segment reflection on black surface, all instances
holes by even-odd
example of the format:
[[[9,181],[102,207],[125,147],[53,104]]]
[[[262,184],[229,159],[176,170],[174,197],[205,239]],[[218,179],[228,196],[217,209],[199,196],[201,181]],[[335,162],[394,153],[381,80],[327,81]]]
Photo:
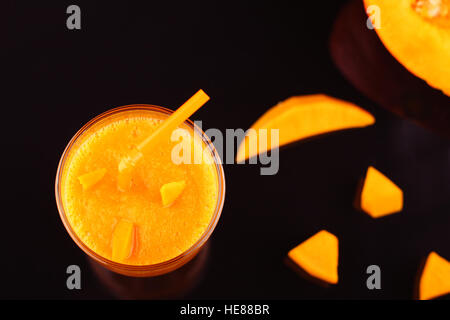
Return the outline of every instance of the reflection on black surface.
[[[418,269],[414,279],[413,299],[416,300],[420,300],[420,279],[426,263],[428,256],[426,256],[422,258],[418,267]]]
[[[333,61],[346,78],[359,90],[369,98],[389,110],[397,114],[413,120],[450,138],[450,98],[438,90],[432,88],[423,81],[410,73],[390,54],[379,39],[375,31],[366,27],[367,16],[364,9],[362,0],[352,0],[341,10],[335,22],[330,38],[330,50]]]
[[[322,280],[312,276],[288,257],[287,256],[284,260],[285,265],[300,276],[302,278],[324,288],[328,288],[332,285]]]
[[[120,299],[173,299],[182,298],[191,292],[201,280],[207,266],[209,254],[209,243],[206,243],[196,257],[185,265],[175,271],[157,277],[141,278],[128,277],[112,272],[89,258],[89,264],[99,282],[116,297]]]

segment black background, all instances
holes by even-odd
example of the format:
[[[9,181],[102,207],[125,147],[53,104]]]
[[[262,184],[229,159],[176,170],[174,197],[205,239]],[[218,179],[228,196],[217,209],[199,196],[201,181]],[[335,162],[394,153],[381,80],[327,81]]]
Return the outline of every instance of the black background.
[[[210,299],[292,299],[303,298],[336,299],[412,299],[415,279],[422,260],[432,249],[448,259],[450,255],[448,232],[450,224],[450,140],[385,110],[361,94],[343,77],[330,58],[328,42],[335,18],[344,1],[250,2],[190,2],[153,1],[142,4],[121,1],[104,3],[59,1],[52,3],[8,1],[2,3],[6,33],[2,38],[2,154],[2,204],[0,240],[1,263],[0,298],[94,298],[173,297]],[[247,128],[272,105],[293,95],[324,93],[356,103],[376,115],[377,123],[369,128],[339,132],[292,145],[280,151],[280,172],[274,176],[260,176],[258,165],[225,165],[227,192],[222,216],[206,250],[191,265],[204,261],[197,276],[182,270],[171,278],[156,280],[127,280],[111,275],[99,276],[84,254],[69,237],[60,220],[54,198],[54,180],[59,159],[68,141],[83,124],[96,115],[113,107],[136,103],[146,103],[175,108],[201,87],[212,100],[191,118],[203,121],[203,128]],[[293,247],[321,229],[327,229],[340,239],[339,284],[328,288],[321,287],[301,277],[284,263],[285,254]],[[402,213],[375,220],[352,207],[358,182],[369,165],[374,165],[402,187],[406,196]],[[66,28],[66,7],[71,4],[81,5],[83,29],[73,32]],[[82,270],[82,291],[69,291],[66,287],[66,266],[78,264]],[[366,267],[372,264],[380,265],[382,272],[382,290],[369,291],[366,286]]]

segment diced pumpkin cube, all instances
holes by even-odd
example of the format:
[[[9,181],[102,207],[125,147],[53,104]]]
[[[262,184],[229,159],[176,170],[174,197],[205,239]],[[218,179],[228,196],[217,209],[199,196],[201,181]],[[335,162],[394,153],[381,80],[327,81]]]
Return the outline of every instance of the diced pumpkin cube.
[[[160,190],[162,201],[163,206],[168,206],[172,204],[180,195],[183,191],[186,185],[185,181],[183,180],[181,181],[171,182],[163,185]]]
[[[435,252],[431,252],[428,257],[421,276],[420,281],[420,299],[425,300],[432,299],[450,293],[450,262],[440,256]]]
[[[133,251],[135,239],[135,227],[133,223],[125,219],[121,219],[116,226],[113,232],[112,241],[112,260],[119,262],[123,262],[125,260],[130,257]]]
[[[449,30],[450,26],[450,2],[446,0],[364,0],[365,5],[368,15],[379,23],[380,27],[374,30],[385,47],[395,59],[403,65],[409,72],[422,79],[432,87],[442,90],[446,95],[450,96],[450,84],[447,71],[450,70],[450,34]],[[395,81],[399,80],[397,73]],[[430,114],[429,109],[425,113]]]
[[[80,182],[83,187],[83,190],[87,190],[97,183],[103,178],[107,171],[104,167],[100,169],[96,170],[85,174],[78,177],[79,182]]]
[[[333,284],[338,283],[338,238],[334,235],[325,230],[322,230],[294,248],[288,254],[289,258],[298,265],[305,271],[312,276],[326,282]]]
[[[361,209],[374,218],[381,217],[401,211],[403,208],[403,191],[386,176],[376,169],[370,166],[367,171],[361,194],[360,201]]]

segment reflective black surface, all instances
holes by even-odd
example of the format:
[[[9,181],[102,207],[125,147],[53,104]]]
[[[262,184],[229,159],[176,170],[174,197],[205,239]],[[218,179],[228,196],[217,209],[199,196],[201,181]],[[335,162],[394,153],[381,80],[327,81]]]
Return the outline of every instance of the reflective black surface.
[[[421,261],[432,249],[450,260],[449,228],[450,224],[450,144],[443,130],[430,130],[434,122],[428,118],[424,127],[392,113],[375,96],[383,94],[384,86],[373,97],[354,80],[343,76],[352,59],[337,68],[331,58],[329,42],[343,2],[298,2],[296,7],[275,2],[230,4],[226,2],[184,3],[161,2],[143,5],[124,2],[104,4],[82,3],[82,31],[67,31],[65,24],[67,3],[49,4],[7,2],[5,6],[7,28],[2,50],[3,74],[7,81],[3,82],[2,167],[2,231],[0,235],[0,249],[2,254],[0,298],[62,298],[66,299],[117,298],[239,298],[409,299],[413,297],[415,277]],[[112,107],[135,103],[148,103],[174,108],[202,87],[213,99],[192,118],[203,120],[203,128],[247,128],[272,105],[293,95],[324,93],[354,102],[373,113],[378,121],[372,127],[335,133],[292,145],[280,150],[280,170],[276,176],[260,176],[258,165],[225,165],[227,191],[223,214],[205,252],[191,263],[204,260],[198,274],[182,270],[163,284],[164,280],[125,281],[95,268],[67,234],[59,218],[54,198],[54,179],[59,158],[72,135],[89,119]],[[290,249],[323,228],[337,235],[340,241],[340,284],[326,288],[304,279],[285,264],[285,256]],[[403,188],[405,196],[405,208],[401,213],[376,220],[352,208],[356,188],[368,165],[374,165]],[[382,291],[369,291],[366,287],[366,267],[373,263],[382,269]],[[82,291],[66,290],[66,266],[78,264],[82,270]],[[449,98],[441,99],[440,109],[450,108]],[[141,288],[161,288],[160,294]],[[436,129],[445,126],[438,116]],[[185,278],[196,278],[193,286]],[[345,52],[357,54],[357,47]],[[408,101],[397,98],[398,105]]]

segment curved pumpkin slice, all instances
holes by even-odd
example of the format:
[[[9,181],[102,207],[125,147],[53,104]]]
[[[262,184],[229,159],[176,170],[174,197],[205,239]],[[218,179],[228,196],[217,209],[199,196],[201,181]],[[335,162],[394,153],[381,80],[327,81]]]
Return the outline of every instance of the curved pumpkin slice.
[[[420,300],[426,300],[436,298],[443,295],[450,293],[450,262],[440,256],[435,252],[431,252],[428,257],[420,279]]]
[[[388,178],[375,168],[369,167],[367,171],[361,195],[361,204],[360,202],[361,209],[374,218],[376,218],[395,213],[401,211],[403,207],[403,191]]]
[[[445,94],[450,95],[450,0],[364,0],[366,8],[372,5],[378,6],[380,14],[381,23],[380,28],[375,29],[383,44],[394,57],[412,73],[426,81],[430,86],[442,90]]]
[[[372,115],[354,104],[321,94],[316,95],[298,96],[292,97],[280,103],[269,110],[253,124],[250,130],[254,128],[257,138],[260,129],[267,129],[267,136],[270,137],[270,129],[279,129],[279,141],[278,145],[271,145],[271,139],[268,139],[266,148],[259,148],[258,146],[251,148],[250,141],[256,141],[248,133],[239,147],[237,155],[237,162],[242,162],[272,148],[282,146],[298,140],[325,133],[350,128],[364,127],[372,124],[376,121]]]
[[[325,230],[322,230],[305,241],[293,249],[288,254],[289,258],[293,260],[298,265],[309,274],[314,277],[332,284],[338,283],[338,240],[336,236]]]

